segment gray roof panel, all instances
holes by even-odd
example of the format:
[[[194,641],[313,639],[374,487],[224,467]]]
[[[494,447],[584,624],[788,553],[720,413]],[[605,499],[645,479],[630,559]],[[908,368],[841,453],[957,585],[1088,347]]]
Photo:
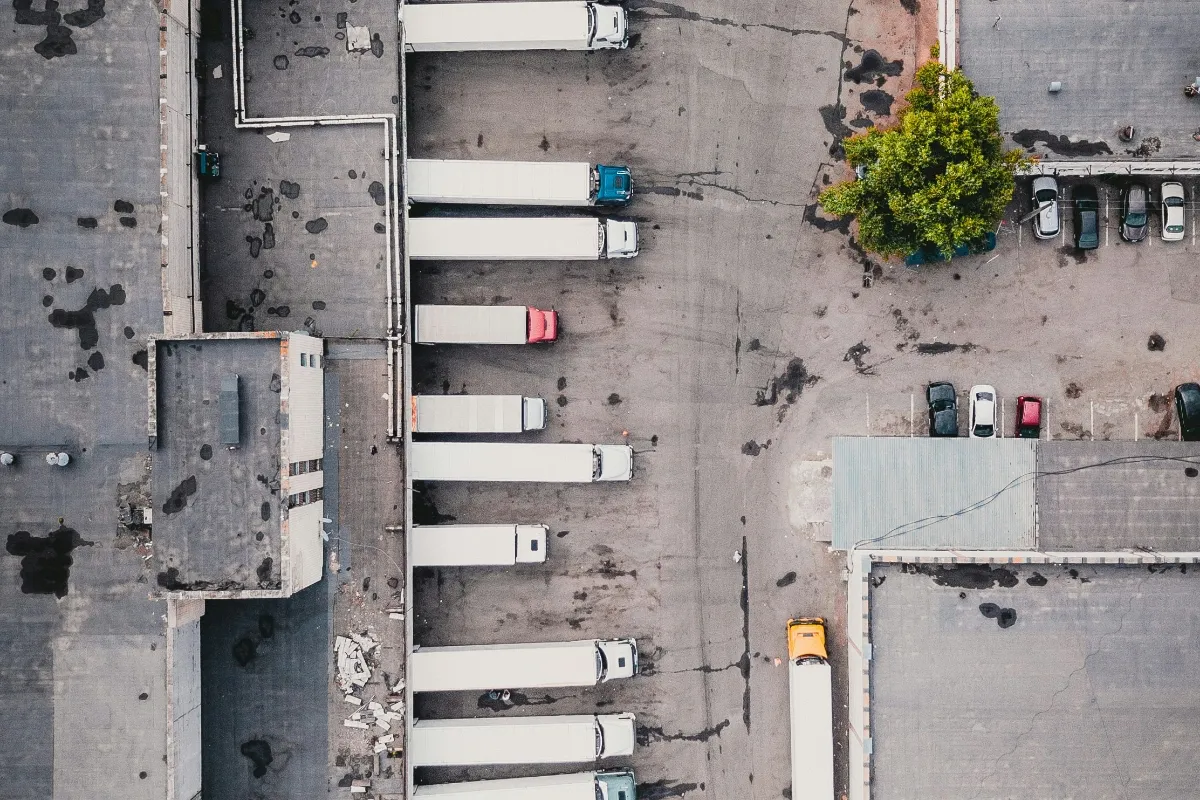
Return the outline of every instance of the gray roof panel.
[[[846,550],[856,546],[877,549],[957,548],[962,549],[1027,549],[1035,547],[1036,510],[1035,501],[1036,441],[1020,439],[981,440],[884,437],[838,437],[834,439],[833,548]]]

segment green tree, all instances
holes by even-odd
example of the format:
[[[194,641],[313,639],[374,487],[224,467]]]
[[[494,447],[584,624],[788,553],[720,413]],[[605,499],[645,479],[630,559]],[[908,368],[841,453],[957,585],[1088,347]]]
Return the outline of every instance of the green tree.
[[[904,256],[924,246],[934,246],[947,256],[955,248],[995,228],[1014,192],[1014,172],[1028,162],[1019,150],[1006,150],[999,129],[999,110],[993,98],[977,94],[971,81],[958,70],[949,71],[935,60],[920,67],[895,127],[871,130],[844,140],[847,162],[867,168],[865,178],[835,185],[822,192],[818,201],[826,214],[857,217],[861,246],[883,256]]]

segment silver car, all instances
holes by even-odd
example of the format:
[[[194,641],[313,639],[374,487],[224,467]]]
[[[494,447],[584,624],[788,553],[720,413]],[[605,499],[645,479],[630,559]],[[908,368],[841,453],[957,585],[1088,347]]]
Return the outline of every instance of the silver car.
[[[1032,181],[1032,197],[1034,209],[1038,211],[1033,220],[1033,228],[1035,236],[1040,239],[1052,239],[1060,234],[1060,211],[1058,199],[1058,188],[1055,178],[1047,176],[1041,176]]]

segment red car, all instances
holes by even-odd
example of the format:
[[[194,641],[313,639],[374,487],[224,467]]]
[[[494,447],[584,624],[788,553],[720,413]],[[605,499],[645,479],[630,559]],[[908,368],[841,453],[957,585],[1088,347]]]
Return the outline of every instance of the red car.
[[[1016,413],[1016,435],[1020,438],[1027,438],[1036,439],[1040,438],[1040,432],[1042,412],[1042,399],[1034,396],[1019,396],[1017,400]]]

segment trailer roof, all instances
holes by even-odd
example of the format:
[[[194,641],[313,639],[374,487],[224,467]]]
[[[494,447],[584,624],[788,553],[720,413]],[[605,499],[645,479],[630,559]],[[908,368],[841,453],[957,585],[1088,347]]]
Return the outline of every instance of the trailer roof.
[[[580,0],[556,0],[552,2],[490,2],[410,4],[402,7],[406,42],[414,45],[465,42],[469,43],[517,41],[536,39],[586,40],[589,30],[587,3]],[[528,27],[532,19],[538,26],[537,35],[532,34]]]

